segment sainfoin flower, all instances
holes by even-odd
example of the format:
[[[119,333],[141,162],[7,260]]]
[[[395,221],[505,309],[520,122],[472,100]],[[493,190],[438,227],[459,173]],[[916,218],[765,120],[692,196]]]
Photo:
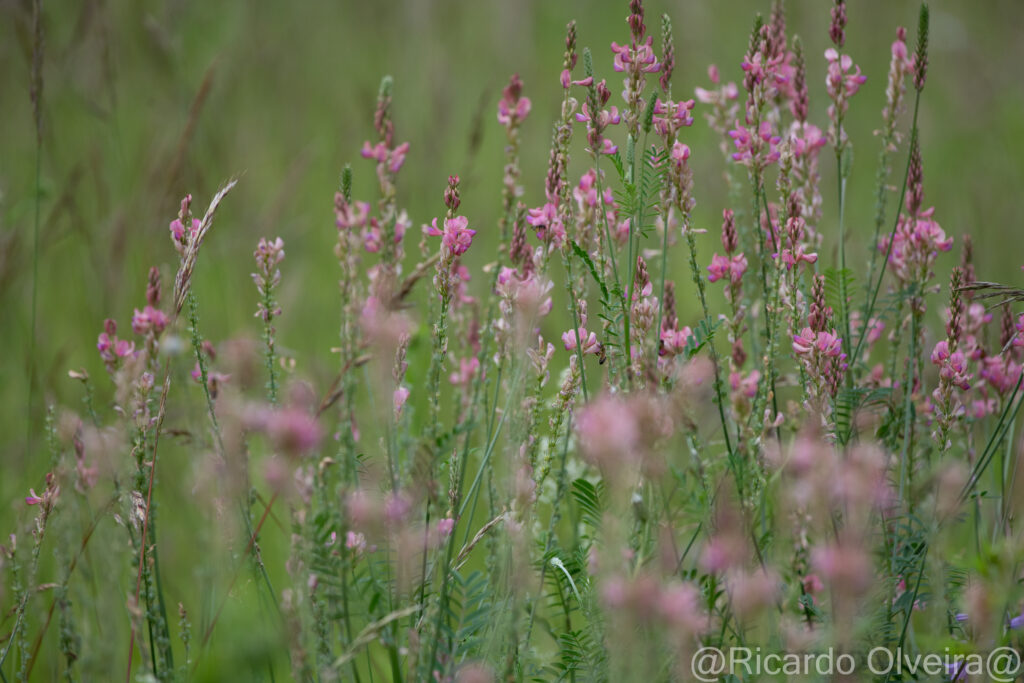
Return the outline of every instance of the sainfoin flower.
[[[733,81],[721,86],[721,81],[720,74],[716,66],[713,64],[708,67],[708,73],[709,79],[713,85],[720,86],[717,90],[710,90],[700,87],[696,87],[694,92],[697,100],[701,103],[724,107],[730,102],[738,99],[739,92],[737,86]]]
[[[620,124],[621,120],[618,108],[614,106],[604,109],[611,95],[604,80],[592,86],[591,95],[583,104],[580,112],[576,114],[576,121],[587,124],[587,138],[591,151],[595,154],[614,154],[618,148],[607,138],[603,137],[603,132],[607,126]]]
[[[135,343],[125,340],[119,339],[116,335],[117,326],[115,320],[107,319],[104,323],[104,331],[98,336],[97,347],[101,358],[107,367],[108,371],[112,371],[120,360],[135,355]]]
[[[346,532],[346,548],[353,551],[357,554],[364,552],[366,550],[367,544],[364,534],[356,532],[350,530]]]
[[[591,354],[598,355],[601,350],[601,345],[597,338],[596,333],[587,331],[583,326],[576,330],[571,330],[567,331],[562,334],[562,339],[566,349],[571,351],[577,349],[577,334],[579,341],[579,346],[583,354]]]
[[[847,98],[856,94],[863,83],[867,80],[866,76],[862,75],[859,67],[853,64],[852,58],[847,54],[840,55],[834,48],[830,48],[825,51],[825,56],[828,62],[828,72],[826,83],[829,94],[835,99],[841,92]]]
[[[409,149],[409,143],[407,142],[401,144],[393,149],[389,149],[386,143],[382,141],[372,146],[369,141],[365,141],[360,153],[363,158],[370,159],[377,161],[379,165],[386,168],[390,173],[395,174],[400,170],[404,162]]]
[[[577,427],[583,451],[588,460],[597,464],[606,463],[613,464],[614,460],[629,457],[634,453],[641,437],[635,414],[626,402],[615,397],[606,395],[591,402],[580,411]]]
[[[897,278],[906,283],[914,282],[919,283],[927,282],[932,277],[932,267],[939,252],[948,252],[952,247],[953,239],[947,236],[933,217],[934,208],[929,208],[914,216],[901,215],[893,239],[889,261]],[[888,236],[880,239],[879,248],[884,252],[888,247]]]
[[[564,244],[567,236],[565,228],[559,215],[557,206],[551,202],[547,202],[542,207],[528,210],[527,222],[536,229],[538,239],[557,248]]]
[[[709,274],[708,279],[711,282],[715,282],[721,279],[727,279],[734,284],[739,282],[746,271],[748,265],[746,257],[741,253],[730,257],[713,254],[711,263],[708,267]]]
[[[967,361],[962,351],[958,350],[950,353],[948,340],[941,340],[935,346],[930,357],[931,362],[940,368],[940,376],[961,389],[966,390],[970,388],[970,375],[967,371]]]
[[[776,162],[780,155],[777,145],[781,142],[781,137],[773,134],[771,125],[769,121],[762,121],[756,132],[738,123],[728,134],[732,139],[736,149],[732,156],[733,160],[748,166],[753,164],[766,165]]]
[[[444,230],[438,228],[437,219],[433,219],[431,225],[424,230],[429,236],[442,236],[442,243],[452,256],[460,256],[466,252],[471,245],[473,237],[477,231],[468,228],[468,219],[464,216],[456,216],[455,218],[444,218]]]
[[[662,330],[660,336],[661,343],[659,351],[661,356],[674,356],[682,354],[690,343],[692,338],[692,329],[686,325],[678,329],[671,327]]]
[[[980,373],[981,377],[987,381],[998,394],[1004,395],[1014,389],[1021,377],[1022,367],[1019,363],[1002,355],[998,355],[985,358]]]
[[[451,534],[455,526],[455,520],[449,517],[438,520],[437,525],[438,534],[443,538]]]
[[[497,118],[500,123],[505,126],[517,125],[529,114],[531,107],[531,99],[521,96],[522,82],[517,75],[513,75],[508,86],[503,90],[502,98],[499,102]]]
[[[694,120],[691,113],[695,105],[695,100],[679,101],[675,102],[658,99],[654,106],[652,122],[654,127],[658,134],[672,141],[680,128],[692,126]]]
[[[404,406],[407,401],[410,394],[410,391],[408,387],[400,386],[393,391],[393,411],[396,419],[400,416]]]
[[[286,454],[294,456],[302,455],[315,449],[323,436],[322,431],[315,418],[303,410],[296,408],[288,408],[280,410],[265,409],[254,412],[251,422],[254,428],[264,432],[277,449]]]
[[[175,242],[180,243],[185,242],[186,240],[186,229],[181,219],[177,218],[171,221],[169,228],[172,238]],[[191,221],[191,225],[188,230],[187,237],[190,238],[196,234],[200,227],[200,220],[193,218]]]
[[[616,72],[622,72],[634,69],[644,73],[657,73],[660,69],[660,65],[652,48],[653,36],[648,36],[644,42],[634,45],[620,45],[613,41],[610,46],[614,55],[613,68]]]
[[[478,371],[480,367],[479,359],[475,356],[460,359],[458,371],[450,373],[449,382],[454,385],[463,386],[469,386]]]
[[[846,355],[842,350],[842,340],[833,332],[825,330],[816,332],[810,327],[805,327],[793,337],[792,348],[803,366],[814,392],[826,391],[834,397],[839,387],[839,381],[847,370]]]
[[[761,376],[761,372],[753,370],[746,375],[736,372],[730,373],[729,381],[731,390],[737,394],[747,398],[754,398],[756,395]]]
[[[135,308],[132,320],[132,328],[135,333],[141,335],[145,335],[152,331],[156,335],[162,333],[168,323],[167,315],[162,311],[151,306],[147,306],[141,311]]]

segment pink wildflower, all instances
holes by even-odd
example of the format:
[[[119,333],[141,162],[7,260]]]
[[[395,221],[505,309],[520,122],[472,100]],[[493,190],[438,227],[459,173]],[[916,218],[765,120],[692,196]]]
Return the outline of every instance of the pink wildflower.
[[[402,386],[398,386],[393,392],[393,410],[396,420],[401,414],[404,406],[407,401],[410,394],[409,388]]]
[[[191,222],[191,228],[189,229],[187,239],[185,227],[180,219],[176,218],[171,222],[169,227],[172,238],[176,243],[184,243],[198,232],[200,225],[200,220],[193,218]]]
[[[762,121],[756,133],[737,122],[734,128],[728,134],[732,140],[737,151],[732,154],[732,159],[744,165],[766,165],[776,162],[780,155],[777,145],[782,141],[780,137],[772,133],[772,128],[769,121]]]
[[[731,258],[722,255],[713,254],[711,263],[708,267],[709,274],[708,279],[711,282],[715,282],[721,279],[727,279],[734,284],[738,284],[742,278],[747,269],[748,264],[746,258],[742,253],[736,254]]]
[[[367,544],[364,534],[355,532],[350,530],[346,532],[346,548],[352,551],[357,555],[362,553],[366,550]]]
[[[644,73],[657,73],[662,66],[658,63],[652,47],[653,36],[648,36],[644,42],[637,45],[620,45],[613,41],[610,46],[614,55],[613,68],[616,72],[623,72],[629,70],[635,70],[631,66],[635,65],[635,68]]]
[[[565,243],[567,236],[565,228],[559,215],[557,206],[551,202],[547,202],[542,207],[528,210],[527,223],[536,228],[537,237],[543,242],[551,244],[554,248],[558,248]]]
[[[577,349],[577,333],[582,353],[598,355],[601,353],[602,347],[594,332],[587,332],[586,328],[581,326],[577,331],[571,330],[567,331],[562,334],[562,339],[566,350],[572,351]]]
[[[385,168],[392,174],[397,173],[402,166],[409,149],[409,143],[407,142],[401,144],[393,149],[389,149],[387,143],[383,141],[371,146],[370,141],[365,141],[360,153],[363,158],[370,159],[377,161],[379,168]]]
[[[145,335],[152,331],[156,335],[160,335],[168,323],[168,319],[166,315],[163,311],[147,305],[142,311],[135,309],[133,314],[132,325],[133,332],[140,335]]]
[[[279,410],[261,410],[254,417],[254,426],[264,432],[277,449],[292,456],[299,456],[312,451],[317,447],[322,437],[322,431],[315,418],[303,410],[295,408],[288,408]]]
[[[807,355],[815,348],[816,334],[810,327],[805,327],[794,337],[792,346],[795,353],[799,355]]]
[[[739,372],[734,372],[730,373],[729,381],[731,390],[735,393],[746,398],[754,398],[756,395],[761,376],[761,372],[753,370],[745,376]]]
[[[655,104],[652,122],[657,133],[667,139],[674,139],[679,128],[692,126],[693,118],[691,113],[695,105],[695,100],[690,100],[675,102],[658,99]]]
[[[516,73],[510,80],[509,85],[502,91],[502,98],[499,102],[497,118],[500,124],[507,127],[515,126],[524,120],[531,110],[531,101],[527,98],[521,96],[522,82]]]
[[[854,65],[851,57],[847,54],[840,55],[834,48],[830,48],[825,51],[825,56],[829,63],[826,84],[828,93],[835,99],[841,91],[846,98],[851,97],[857,93],[860,86],[868,79],[861,74],[859,66]]]
[[[465,253],[471,245],[473,237],[477,231],[468,228],[468,219],[462,215],[444,219],[444,230],[439,229],[437,225],[437,218],[433,219],[430,227],[425,228],[426,234],[433,236],[442,236],[442,242],[444,246],[452,256],[459,256]]]
[[[471,356],[460,360],[459,370],[450,374],[449,381],[452,385],[468,387],[479,370],[480,366],[479,359],[475,356]]]
[[[660,336],[661,341],[660,354],[664,356],[675,356],[684,352],[692,336],[692,330],[687,325],[679,329],[667,328],[662,330]]]
[[[438,520],[437,525],[438,534],[443,538],[445,538],[451,534],[455,526],[455,519],[448,517]]]
[[[1016,387],[1022,373],[1022,367],[1017,362],[1002,355],[984,358],[980,376],[987,381],[1000,395],[1005,395]]]

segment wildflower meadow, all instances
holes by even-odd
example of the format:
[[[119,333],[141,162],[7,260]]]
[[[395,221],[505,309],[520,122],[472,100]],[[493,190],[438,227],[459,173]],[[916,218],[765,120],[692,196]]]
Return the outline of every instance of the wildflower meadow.
[[[0,247],[17,267],[26,361],[4,360],[26,389],[6,402],[0,582],[0,681],[493,681],[1020,680],[1024,672],[1024,529],[1016,523],[1024,496],[1024,442],[1018,429],[1024,393],[1024,279],[1013,221],[988,225],[976,204],[1013,203],[1014,177],[1002,166],[1019,138],[960,151],[978,159],[969,178],[942,145],[961,125],[942,103],[972,95],[943,86],[934,59],[955,48],[954,15],[988,9],[894,3],[874,19],[847,2],[761,1],[756,11],[717,19],[738,50],[701,56],[690,49],[702,23],[678,20],[682,3],[628,0],[582,8],[578,23],[556,3],[536,12],[538,73],[523,77],[511,51],[506,72],[428,84],[442,93],[434,121],[459,116],[461,138],[406,133],[432,109],[421,84],[389,75],[374,60],[350,63],[374,89],[347,88],[347,66],[327,67],[353,113],[330,118],[361,143],[322,153],[301,98],[263,86],[232,123],[246,148],[283,149],[248,135],[245,121],[287,109],[313,142],[253,171],[224,161],[233,130],[202,138],[203,111],[229,105],[211,66],[190,104],[179,143],[169,145],[103,95],[93,114],[139,144],[118,146],[125,188],[142,174],[131,158],[171,150],[152,167],[164,200],[128,205],[101,227],[80,220],[79,205],[107,207],[120,192],[97,145],[62,191],[58,141],[89,134],[57,125],[70,101],[46,79],[69,72],[81,99],[118,59],[76,60],[91,36],[142,25],[153,50],[173,51],[181,14],[113,15],[96,4],[74,21],[34,0],[10,9],[24,53],[24,196],[0,195],[10,232]],[[283,51],[284,23],[243,60],[257,77]],[[104,255],[78,248],[60,255],[62,215]],[[363,3],[360,18],[369,31],[397,11]],[[588,34],[598,9],[615,37],[611,45]],[[319,190],[288,204],[307,179]],[[204,141],[204,158],[191,155],[192,135]]]

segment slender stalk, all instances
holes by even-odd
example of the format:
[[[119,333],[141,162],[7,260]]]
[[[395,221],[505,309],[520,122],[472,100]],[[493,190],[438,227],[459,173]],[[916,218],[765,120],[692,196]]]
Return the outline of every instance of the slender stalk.
[[[32,261],[31,311],[30,343],[28,361],[28,392],[26,428],[26,454],[32,454],[33,427],[32,414],[36,377],[37,315],[39,246],[40,217],[41,213],[41,160],[42,130],[41,115],[43,80],[42,73],[43,47],[42,22],[42,0],[34,0],[32,13],[33,29],[33,54],[31,74],[31,97],[36,137],[35,156],[34,205]]]
[[[166,411],[166,400],[171,386],[170,369],[171,363],[166,364],[158,412],[154,427],[154,437],[148,481],[145,512],[139,549],[139,561],[133,605],[139,605],[145,561],[148,535],[152,510],[152,497],[157,469],[157,454],[161,430]],[[134,619],[132,623],[125,682],[131,683],[132,673],[132,661],[136,635]]]
[[[910,334],[904,390],[903,441],[901,448],[900,463],[899,500],[904,501],[908,493],[907,488],[912,477],[913,463],[912,442],[916,418],[916,413],[913,403],[914,386],[916,381],[917,359],[917,342],[919,319],[918,306],[912,298],[911,305],[911,315]],[[908,508],[912,509],[912,505],[908,501]]]
[[[844,171],[841,151],[837,150],[836,156],[837,166],[837,177],[840,273],[839,282],[840,314],[844,332],[843,337],[843,351],[849,354],[852,342],[849,309],[849,297],[847,292],[846,273],[846,241],[844,216],[845,215],[846,176]],[[865,329],[862,338],[866,335],[867,324],[866,320],[862,322]],[[852,382],[852,375],[847,372],[847,382]],[[841,114],[839,127],[841,131]]]
[[[868,322],[874,311],[880,289],[892,251],[895,236],[903,208],[913,151],[919,132],[917,124],[921,90],[916,91],[913,118],[908,155],[896,213],[890,233],[886,250],[878,276],[870,290],[870,295],[862,317],[863,323],[856,347],[850,358],[852,362],[860,356],[860,352],[869,330]]]
[[[620,281],[613,242],[608,224],[607,212],[603,206],[603,185],[599,162],[599,156],[595,151],[593,155],[599,211],[601,217],[605,247],[609,256],[609,263],[615,283],[615,292],[618,298],[621,314],[623,318],[625,354],[624,369],[628,382],[631,375],[630,369],[631,359],[630,326],[630,317],[624,292]]]

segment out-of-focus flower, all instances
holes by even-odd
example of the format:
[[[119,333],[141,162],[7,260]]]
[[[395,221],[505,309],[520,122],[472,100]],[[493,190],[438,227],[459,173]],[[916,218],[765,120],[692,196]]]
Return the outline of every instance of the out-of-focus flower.
[[[523,85],[517,73],[516,74],[511,77],[509,85],[502,91],[502,99],[499,101],[497,119],[502,126],[516,126],[524,120],[531,110],[531,100],[521,95]]]

